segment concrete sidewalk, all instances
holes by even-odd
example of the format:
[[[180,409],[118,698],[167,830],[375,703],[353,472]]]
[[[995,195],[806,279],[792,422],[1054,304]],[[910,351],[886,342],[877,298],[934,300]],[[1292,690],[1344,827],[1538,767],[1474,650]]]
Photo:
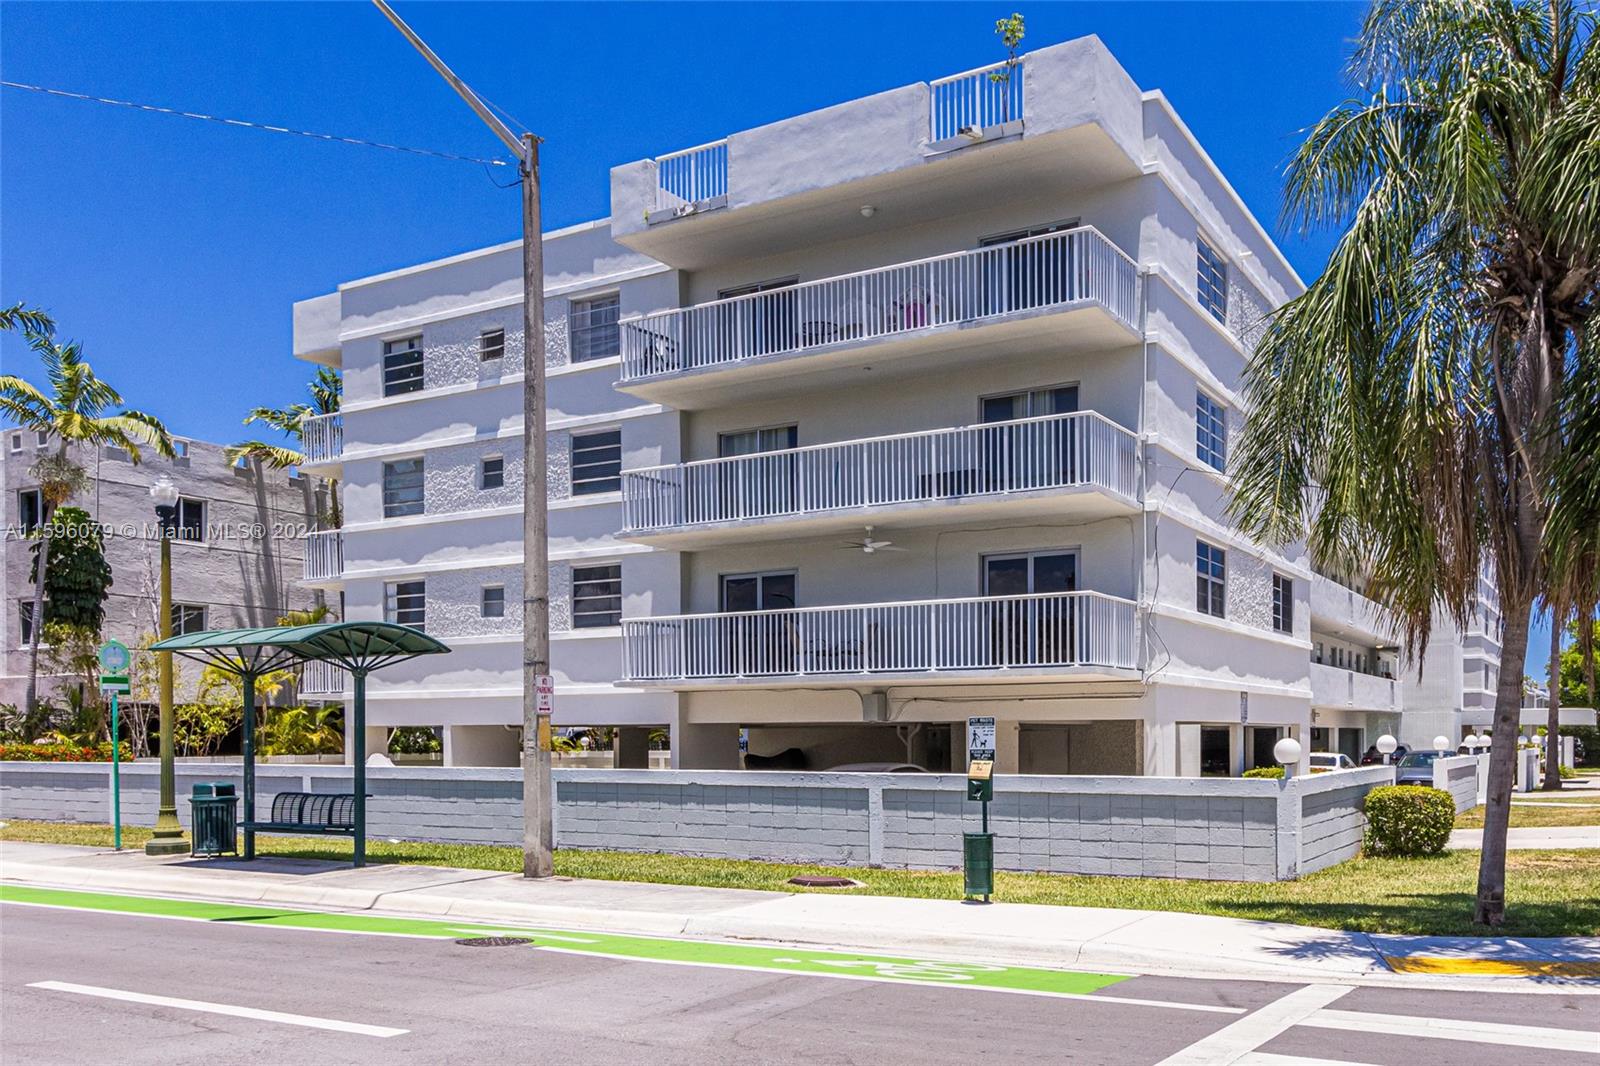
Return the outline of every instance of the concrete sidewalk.
[[[1532,828],[1509,828],[1507,844],[1509,849],[1577,849],[1600,848],[1600,825]],[[1459,850],[1476,850],[1482,847],[1482,829],[1456,829],[1451,832],[1447,848]]]
[[[0,880],[33,885],[278,905],[647,935],[772,942],[1125,973],[1462,987],[1522,991],[1600,989],[1600,938],[1448,938],[1384,936],[1193,914],[1000,903],[980,907],[955,901],[818,893],[790,893],[567,879],[531,882],[513,874],[409,865],[373,865],[358,870],[341,863],[274,857],[250,862],[146,857],[142,852],[0,841]],[[1462,976],[1483,962],[1482,976]]]

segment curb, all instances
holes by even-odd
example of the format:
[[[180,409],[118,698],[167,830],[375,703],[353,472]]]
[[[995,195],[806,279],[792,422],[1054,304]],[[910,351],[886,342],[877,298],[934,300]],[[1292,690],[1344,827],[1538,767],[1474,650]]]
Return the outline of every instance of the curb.
[[[1234,958],[1216,951],[1180,953],[1094,939],[1041,941],[1004,933],[906,932],[857,924],[829,924],[747,911],[764,907],[768,899],[706,915],[495,900],[469,900],[447,894],[449,885],[378,891],[330,886],[307,886],[233,878],[206,883],[186,874],[155,870],[99,870],[9,861],[0,866],[0,881],[64,889],[172,896],[219,902],[286,905],[300,908],[360,911],[421,919],[457,919],[478,924],[516,924],[631,935],[756,942],[912,956],[949,956],[1004,965],[1083,969],[1099,972],[1207,979],[1378,985],[1394,987],[1600,996],[1600,981],[1546,976],[1536,982],[1525,976],[1395,972],[1383,960],[1383,954],[1367,935],[1318,930],[1337,937],[1353,938],[1363,953],[1319,965]],[[1128,927],[1146,920],[1145,913],[1129,911]],[[490,878],[515,875],[487,873]]]

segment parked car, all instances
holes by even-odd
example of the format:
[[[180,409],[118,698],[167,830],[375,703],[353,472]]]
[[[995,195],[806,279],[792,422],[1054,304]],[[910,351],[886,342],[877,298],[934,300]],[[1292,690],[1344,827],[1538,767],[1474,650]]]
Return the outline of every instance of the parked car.
[[[1433,774],[1433,764],[1436,759],[1451,757],[1454,753],[1450,751],[1418,751],[1409,753],[1399,762],[1396,778],[1396,784],[1432,787],[1434,779]]]
[[[1384,761],[1382,754],[1373,746],[1364,753],[1360,761],[1360,765],[1382,765]],[[1391,762],[1397,763],[1411,750],[1405,745],[1398,745],[1392,756]]]
[[[889,762],[862,762],[842,764],[828,768],[827,772],[913,773],[925,773],[930,772],[925,768],[916,764]]]
[[[1312,752],[1309,756],[1310,767],[1312,773],[1329,772],[1339,770],[1356,769],[1356,764],[1348,755],[1341,753],[1319,752]]]

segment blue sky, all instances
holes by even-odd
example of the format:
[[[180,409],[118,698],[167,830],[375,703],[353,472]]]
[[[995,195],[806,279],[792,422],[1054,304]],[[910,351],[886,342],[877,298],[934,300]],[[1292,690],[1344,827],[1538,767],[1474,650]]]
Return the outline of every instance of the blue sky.
[[[238,424],[250,406],[296,399],[311,369],[290,356],[290,303],[328,291],[341,281],[517,237],[517,191],[497,188],[482,167],[239,129],[3,89],[0,104],[0,301],[44,305],[133,406],[155,413],[180,434],[226,442],[248,434]],[[397,10],[481,93],[543,135],[544,218],[549,229],[607,214],[607,168],[883,89],[957,72],[1003,57],[991,26],[1013,7],[964,4],[476,4],[397,1]],[[473,156],[499,155],[498,144],[369,4],[94,4],[6,2],[0,9],[0,70],[6,80]],[[1304,128],[1345,95],[1341,66],[1363,8],[1355,3],[1018,4],[1028,20],[1024,50],[1097,33],[1143,88],[1161,88],[1305,278],[1319,274],[1332,240],[1279,232],[1279,169]],[[5,372],[37,377],[30,356],[9,338],[0,347]]]

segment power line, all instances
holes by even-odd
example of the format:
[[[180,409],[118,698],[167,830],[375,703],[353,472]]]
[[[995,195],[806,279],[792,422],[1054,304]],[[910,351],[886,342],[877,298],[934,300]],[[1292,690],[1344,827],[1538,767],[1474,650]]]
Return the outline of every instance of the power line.
[[[454,161],[468,162],[488,166],[509,166],[508,162],[502,159],[483,159],[427,149],[396,145],[350,137],[307,131],[258,123],[247,120],[228,118],[134,102],[100,97],[0,79],[0,85],[41,94],[211,122],[224,125],[293,135],[320,140],[388,150]]]

